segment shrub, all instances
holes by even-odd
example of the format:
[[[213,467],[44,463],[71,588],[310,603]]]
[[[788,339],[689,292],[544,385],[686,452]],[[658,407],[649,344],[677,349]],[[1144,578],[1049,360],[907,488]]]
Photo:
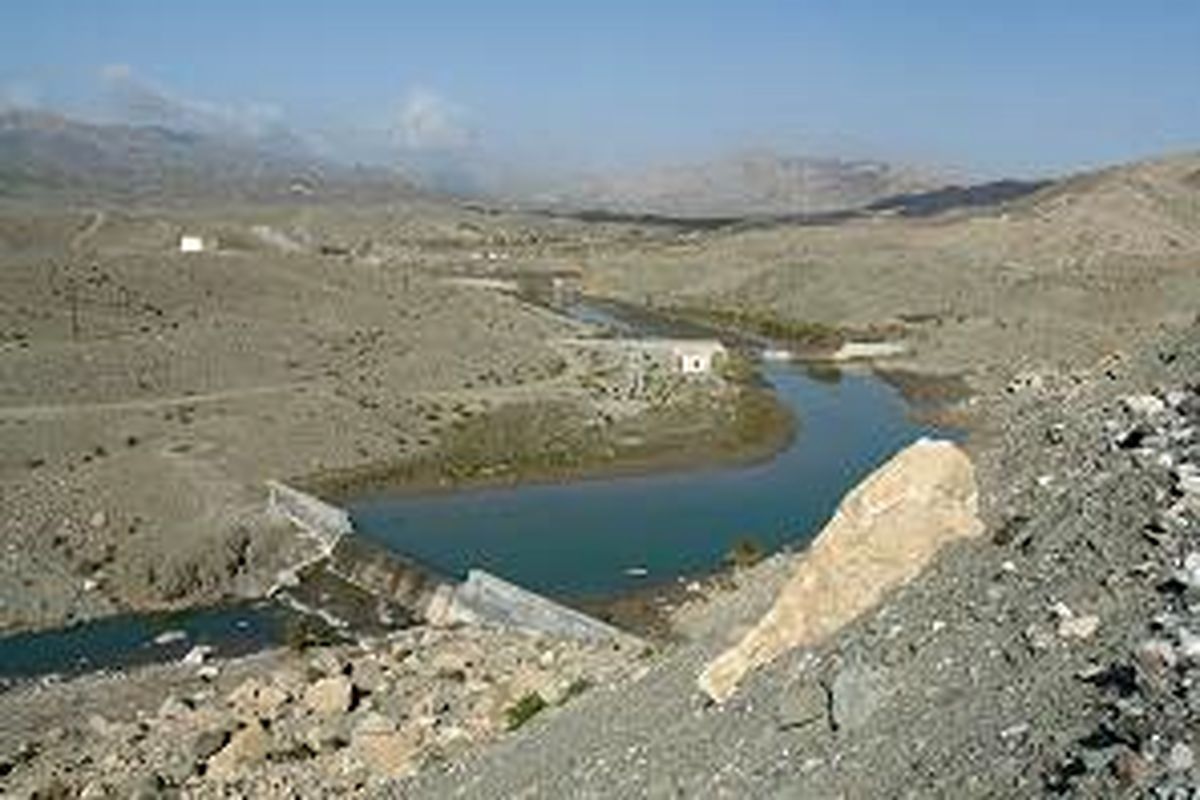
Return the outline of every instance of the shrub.
[[[572,681],[565,690],[561,702],[565,703],[589,690],[593,686],[592,681],[585,677],[579,677]]]
[[[532,692],[525,695],[505,711],[507,722],[507,728],[511,731],[519,728],[547,707],[546,701],[536,692]]]
[[[757,539],[749,536],[744,536],[737,539],[726,556],[727,563],[736,568],[744,568],[752,566],[762,560],[766,554],[764,547]]]

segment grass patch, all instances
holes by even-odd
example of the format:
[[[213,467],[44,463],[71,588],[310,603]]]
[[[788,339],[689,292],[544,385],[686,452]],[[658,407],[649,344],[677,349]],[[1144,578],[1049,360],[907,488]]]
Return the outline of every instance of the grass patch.
[[[845,335],[839,328],[823,323],[792,320],[767,311],[696,306],[673,307],[670,311],[686,318],[692,318],[723,328],[754,333],[767,338],[807,348],[835,349],[845,342]]]
[[[547,708],[548,705],[538,692],[532,692],[525,695],[514,704],[505,710],[506,723],[509,731],[517,730],[538,714]]]
[[[297,652],[302,652],[311,648],[331,646],[342,641],[336,630],[319,618],[305,614],[287,618],[283,632],[283,641],[285,646]]]

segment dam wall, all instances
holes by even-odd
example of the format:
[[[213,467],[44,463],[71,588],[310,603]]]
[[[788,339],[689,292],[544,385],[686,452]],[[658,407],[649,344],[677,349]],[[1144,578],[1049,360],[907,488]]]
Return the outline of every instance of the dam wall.
[[[293,592],[301,581],[321,580],[312,570],[321,571],[401,610],[414,619],[437,625],[473,624],[488,623],[569,638],[592,640],[627,636],[616,628],[479,569],[471,569],[465,582],[457,583],[420,562],[356,535],[349,512],[277,481],[268,481],[268,512],[287,519],[320,544],[318,552],[290,570],[269,593],[285,590]]]
[[[286,519],[323,544],[327,552],[332,552],[341,538],[355,532],[349,513],[343,509],[325,502],[314,496],[293,488],[279,481],[268,481],[268,512]]]
[[[516,585],[480,569],[471,569],[466,580],[454,587],[451,594],[439,597],[429,612],[432,624],[486,623],[539,632],[554,636],[591,641],[627,637],[628,635],[601,621]]]

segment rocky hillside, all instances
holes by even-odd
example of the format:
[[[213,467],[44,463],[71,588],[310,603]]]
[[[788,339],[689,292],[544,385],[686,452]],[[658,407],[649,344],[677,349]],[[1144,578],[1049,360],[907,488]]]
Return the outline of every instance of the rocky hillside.
[[[918,171],[875,161],[858,161],[821,158],[789,157],[765,151],[744,153],[708,162],[654,168],[638,172],[596,177],[541,194],[534,201],[557,208],[602,210],[673,217],[710,217],[804,215],[860,207],[889,196],[928,190],[944,183]]]

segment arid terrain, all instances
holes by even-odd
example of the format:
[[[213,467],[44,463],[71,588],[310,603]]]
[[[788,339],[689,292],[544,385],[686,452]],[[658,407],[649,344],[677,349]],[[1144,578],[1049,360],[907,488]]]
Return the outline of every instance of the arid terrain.
[[[257,595],[307,544],[265,513],[265,480],[284,479],[327,492],[387,481],[416,485],[520,478],[754,455],[780,435],[757,390],[731,376],[625,394],[618,366],[563,344],[589,329],[511,294],[453,279],[573,271],[586,291],[829,353],[847,342],[898,343],[904,351],[884,363],[915,396],[939,379],[964,383],[971,396],[939,411],[967,429],[985,534],[947,547],[930,568],[830,636],[761,667],[724,703],[708,702],[695,683],[703,667],[761,617],[803,554],[786,553],[690,590],[668,610],[673,633],[646,646],[567,645],[510,631],[415,629],[359,645],[272,653],[214,666],[201,678],[194,663],[17,687],[1,695],[0,792],[23,796],[305,796],[356,792],[412,797],[1083,796],[1185,790],[1197,781],[1194,697],[1197,479],[1197,311],[1200,307],[1200,156],[1181,155],[1068,178],[1006,203],[915,218],[880,211],[822,223],[750,221],[716,228],[666,220],[594,222],[417,197],[356,203],[341,198],[178,205],[4,201],[0,224],[0,630],[43,628],[117,612]],[[217,242],[206,253],[178,253],[183,233]],[[97,695],[125,697],[119,709],[95,709]]]
[[[725,414],[730,404],[690,385],[664,385],[660,398],[610,396],[611,365],[563,342],[585,328],[507,294],[453,283],[450,276],[480,270],[480,258],[527,270],[574,267],[588,242],[638,242],[638,231],[485,215],[448,206],[411,204],[368,209],[304,207],[187,215],[109,210],[63,214],[9,207],[3,216],[4,273],[2,396],[5,580],[0,583],[0,625],[10,628],[50,625],[118,610],[211,599],[227,592],[254,593],[293,557],[294,541],[265,520],[265,480],[286,479],[328,485],[410,471],[409,482],[504,474],[598,459],[620,461],[613,440],[680,438],[706,416]],[[220,243],[214,252],[179,254],[179,236],[193,231]],[[541,441],[566,436],[556,452]]]

